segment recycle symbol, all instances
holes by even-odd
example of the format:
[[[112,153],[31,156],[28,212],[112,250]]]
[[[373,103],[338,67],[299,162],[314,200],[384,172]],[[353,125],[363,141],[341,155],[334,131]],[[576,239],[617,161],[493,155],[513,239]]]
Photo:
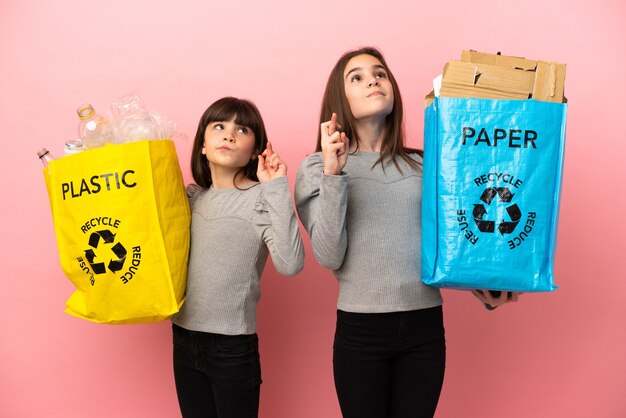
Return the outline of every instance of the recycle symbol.
[[[92,248],[85,250],[85,256],[95,274],[102,274],[106,273],[105,262],[95,262],[95,258],[102,259],[102,254],[108,251],[103,251],[107,246],[113,244],[115,240],[115,235],[108,230],[102,230],[91,233],[89,240],[89,246]],[[118,242],[110,247],[108,254],[112,257],[116,257],[110,259],[108,263],[108,269],[114,273],[121,270],[123,267],[127,253],[127,251],[122,244]],[[98,253],[100,257],[96,254],[95,250],[98,250],[101,238],[104,245],[100,247]]]
[[[512,233],[515,229],[521,218],[521,212],[517,204],[513,204],[505,208],[510,218],[510,222],[504,220],[498,224],[498,230],[502,235]],[[487,188],[481,195],[480,200],[489,206],[497,194],[501,202],[509,203],[514,196],[507,187],[498,187],[496,188]],[[484,215],[488,213],[484,206],[481,202],[480,204],[474,204],[473,215],[475,221],[478,228],[481,232],[486,232],[493,233],[495,229],[495,222],[490,220],[483,219]]]

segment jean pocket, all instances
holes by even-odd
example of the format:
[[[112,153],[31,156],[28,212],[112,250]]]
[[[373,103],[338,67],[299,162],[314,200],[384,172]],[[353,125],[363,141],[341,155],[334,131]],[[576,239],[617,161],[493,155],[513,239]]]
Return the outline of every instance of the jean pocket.
[[[248,343],[246,343],[242,345],[233,346],[222,344],[217,344],[217,351],[222,353],[235,355],[236,354],[245,354],[250,352],[251,350],[251,345]]]
[[[258,341],[256,334],[251,335],[245,335],[229,336],[218,341],[216,345],[216,350],[220,353],[231,356],[241,356],[253,354],[257,351]]]

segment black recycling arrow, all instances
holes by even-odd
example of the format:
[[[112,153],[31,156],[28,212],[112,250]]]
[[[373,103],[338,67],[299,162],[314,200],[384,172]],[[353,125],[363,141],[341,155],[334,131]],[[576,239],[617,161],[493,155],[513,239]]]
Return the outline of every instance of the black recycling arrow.
[[[126,249],[125,249],[121,243],[118,243],[112,247],[113,253],[119,258],[116,260],[110,260],[108,267],[111,272],[116,272],[122,269],[124,264],[127,253]]]
[[[507,222],[503,221],[498,225],[498,229],[502,235],[509,233],[512,233],[515,229],[520,220],[522,215],[520,210],[516,203],[506,208],[506,209],[512,221],[513,222]]]
[[[94,263],[96,256],[93,250],[91,249],[87,249],[89,250],[85,250],[85,256],[93,270],[95,274],[102,274],[106,272],[105,264],[104,262],[98,263]]]
[[[499,195],[500,201],[509,203],[514,196],[507,187],[499,187],[497,188],[486,188],[481,195],[480,200],[490,205],[496,195]]]
[[[480,200],[481,200],[489,205],[490,205],[493,199],[498,193],[496,189],[492,188],[486,188],[482,194],[480,198]]]
[[[487,221],[482,219],[487,212],[482,204],[474,204],[473,215],[476,224],[478,228],[481,232],[494,232],[495,226],[495,221]],[[483,197],[485,194],[483,192]]]
[[[100,231],[94,232],[90,235],[89,241],[89,245],[94,248],[97,248],[99,243],[100,238],[101,236],[105,243],[113,243],[115,239],[115,234],[113,234],[108,230],[104,230]]]
[[[502,202],[507,202],[507,203],[511,201],[514,195],[515,194],[512,194],[508,188],[498,187],[496,190]]]

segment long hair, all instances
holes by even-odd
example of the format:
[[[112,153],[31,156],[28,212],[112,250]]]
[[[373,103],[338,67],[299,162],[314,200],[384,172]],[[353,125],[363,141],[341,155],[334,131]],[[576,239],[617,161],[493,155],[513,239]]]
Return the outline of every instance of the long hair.
[[[381,163],[384,169],[384,161],[389,158],[401,172],[395,157],[402,157],[413,169],[417,169],[421,166],[407,154],[415,152],[423,156],[423,151],[404,147],[405,135],[403,123],[403,108],[401,96],[398,85],[382,54],[378,49],[371,47],[364,47],[346,53],[337,61],[329,76],[322,102],[320,118],[320,124],[331,119],[333,112],[337,114],[337,122],[342,126],[343,130],[350,141],[356,143],[357,151],[359,146],[359,139],[356,127],[356,121],[353,116],[345,94],[345,87],[344,72],[349,61],[353,58],[360,55],[369,55],[379,60],[386,70],[393,89],[394,101],[392,110],[385,120],[385,131],[381,147],[380,156],[374,165]],[[318,129],[318,137],[316,151],[321,151],[321,133]]]
[[[230,97],[224,97],[211,104],[200,118],[192,150],[191,161],[191,169],[194,180],[200,187],[207,188],[212,184],[211,174],[206,157],[202,152],[204,145],[206,128],[210,123],[227,121],[235,116],[235,123],[250,128],[254,134],[255,142],[253,153],[258,154],[267,147],[267,135],[262,118],[258,109],[251,101]],[[251,159],[248,164],[240,169],[237,174],[241,172],[250,180],[258,181],[257,173],[257,159]]]

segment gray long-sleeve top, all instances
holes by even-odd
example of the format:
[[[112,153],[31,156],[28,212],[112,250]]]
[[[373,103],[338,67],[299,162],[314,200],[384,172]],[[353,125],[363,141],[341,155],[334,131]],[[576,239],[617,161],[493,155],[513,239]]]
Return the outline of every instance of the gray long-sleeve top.
[[[320,152],[307,156],[297,174],[295,193],[296,208],[302,222],[311,237],[313,251],[320,264],[333,270],[340,286],[338,309],[350,312],[371,313],[416,310],[440,305],[442,301],[439,290],[421,283],[421,212],[422,170],[415,171],[404,159],[397,158],[402,174],[391,161],[386,163],[384,169],[381,164],[374,165],[380,154],[376,152],[357,152],[349,155],[342,174],[337,176],[323,174],[323,160]],[[423,159],[417,154],[410,154],[421,166]]]
[[[192,213],[190,250],[185,301],[179,313],[171,319],[175,324],[190,330],[230,335],[256,333],[256,306],[260,296],[259,280],[269,253],[276,269],[283,275],[295,275],[303,268],[304,252],[286,176],[251,187],[247,190],[188,187]]]

